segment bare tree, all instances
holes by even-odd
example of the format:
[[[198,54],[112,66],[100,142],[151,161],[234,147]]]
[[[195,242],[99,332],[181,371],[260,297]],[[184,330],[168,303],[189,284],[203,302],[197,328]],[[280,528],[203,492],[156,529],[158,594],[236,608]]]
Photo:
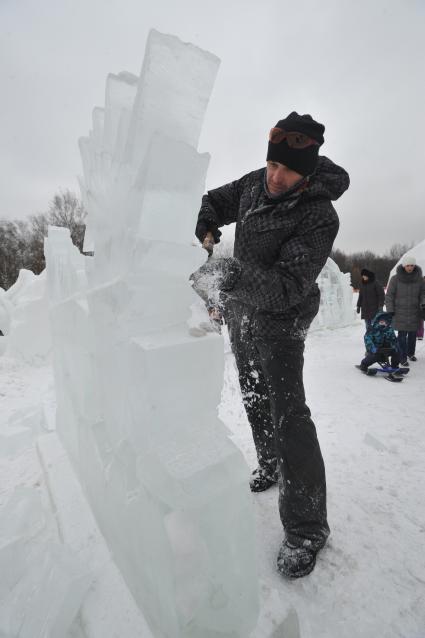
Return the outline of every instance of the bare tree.
[[[65,190],[54,195],[47,212],[30,216],[29,220],[0,221],[0,286],[7,289],[15,282],[21,268],[27,268],[38,274],[45,268],[44,247],[44,239],[47,235],[49,225],[55,225],[69,228],[72,242],[82,251],[84,238],[86,213],[81,202],[73,192]]]
[[[84,239],[86,212],[82,203],[71,190],[66,190],[55,195],[50,204],[47,214],[48,224],[52,225],[65,227],[69,228],[72,241],[82,252]]]
[[[27,257],[27,250],[30,240],[30,234],[27,222],[21,221],[0,221],[0,287],[7,289],[16,279],[20,269],[26,267]]]
[[[375,273],[377,279],[384,285],[387,283],[390,272],[401,256],[407,252],[414,244],[394,244],[387,253],[382,256],[377,255],[369,250],[347,254],[338,249],[334,249],[331,254],[331,257],[343,272],[350,272],[352,285],[354,288],[358,288],[361,280],[361,270],[365,268]]]
[[[413,247],[413,243],[407,244],[395,243],[397,244],[392,245],[387,254],[390,258],[395,260],[397,262],[407,251]]]

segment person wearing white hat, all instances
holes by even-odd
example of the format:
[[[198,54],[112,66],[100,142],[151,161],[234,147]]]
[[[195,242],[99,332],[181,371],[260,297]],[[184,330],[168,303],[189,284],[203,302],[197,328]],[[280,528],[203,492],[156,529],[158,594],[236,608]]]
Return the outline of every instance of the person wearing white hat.
[[[398,332],[398,341],[402,365],[408,365],[408,359],[415,362],[416,334],[421,316],[421,312],[425,307],[425,283],[423,279],[421,268],[416,263],[415,256],[407,254],[402,259],[401,263],[397,268],[396,273],[390,280],[385,299],[386,310],[393,314],[393,326]]]

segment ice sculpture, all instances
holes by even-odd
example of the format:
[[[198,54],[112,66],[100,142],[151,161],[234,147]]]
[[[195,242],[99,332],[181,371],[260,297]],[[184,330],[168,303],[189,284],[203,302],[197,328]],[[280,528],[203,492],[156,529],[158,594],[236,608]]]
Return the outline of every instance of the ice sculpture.
[[[350,281],[350,274],[341,272],[338,265],[329,257],[317,280],[321,295],[319,311],[311,326],[311,330],[323,328],[337,328],[347,326],[355,323],[356,315],[353,306],[353,293]]]
[[[65,638],[91,583],[92,579],[86,568],[72,552],[63,545],[53,542],[45,528],[46,520],[39,493],[33,488],[18,487],[0,512],[0,567],[1,571],[0,594],[0,636],[27,638]]]
[[[37,275],[26,269],[21,269],[17,280],[0,298],[0,328],[7,336],[6,354],[13,357],[22,359],[33,364],[43,363],[50,353],[51,349],[51,341],[47,301],[45,287],[45,272]]]
[[[239,450],[234,446],[217,414],[223,375],[223,343],[217,333],[195,338],[188,330],[189,306],[196,300],[187,278],[204,261],[204,252],[192,243],[194,221],[204,185],[209,156],[196,151],[203,118],[218,67],[218,58],[177,38],[151,31],[140,78],[126,72],[107,77],[105,107],[94,109],[92,132],[80,141],[84,175],[80,185],[89,215],[87,249],[94,249],[94,257],[81,258],[63,229],[50,229],[45,247],[54,351],[55,379],[58,405],[57,427],[116,561],[134,597],[147,618],[155,636],[166,638],[246,638],[257,621],[258,599],[253,516],[248,485],[248,469]]]
[[[8,334],[10,328],[11,316],[11,310],[10,303],[7,301],[6,294],[3,288],[0,288],[0,330],[4,336],[5,335]]]

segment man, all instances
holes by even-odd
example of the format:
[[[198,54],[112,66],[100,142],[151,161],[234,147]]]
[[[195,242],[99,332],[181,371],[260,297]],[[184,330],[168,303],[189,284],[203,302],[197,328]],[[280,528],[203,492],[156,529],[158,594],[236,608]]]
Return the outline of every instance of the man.
[[[396,274],[390,279],[385,299],[386,311],[393,314],[393,326],[398,332],[398,340],[402,366],[409,365],[408,359],[413,362],[418,359],[415,355],[416,343],[416,333],[419,326],[422,311],[425,310],[425,284],[421,269],[416,263],[415,257],[411,255],[405,255],[396,270]]]
[[[365,268],[361,270],[361,278],[359,294],[357,304],[357,313],[361,313],[361,317],[365,322],[366,331],[371,327],[373,318],[374,318],[378,311],[382,311],[385,297],[385,293],[381,284],[377,282],[374,273]]]
[[[238,370],[244,405],[251,426],[258,459],[258,467],[253,473],[250,485],[253,492],[266,490],[279,479],[279,510],[286,535],[278,555],[278,570],[290,577],[304,576],[314,569],[317,551],[323,547],[329,533],[327,520],[325,470],[315,429],[305,399],[303,384],[303,360],[304,340],[311,322],[318,310],[320,295],[316,280],[330,253],[339,225],[337,215],[331,203],[349,187],[347,172],[317,153],[323,143],[324,126],[309,116],[293,112],[270,130],[266,167],[248,174],[238,180],[208,192],[203,198],[195,233],[206,249],[219,242],[221,226],[236,222],[234,257],[226,260],[219,286],[221,290],[221,305],[227,323]]]

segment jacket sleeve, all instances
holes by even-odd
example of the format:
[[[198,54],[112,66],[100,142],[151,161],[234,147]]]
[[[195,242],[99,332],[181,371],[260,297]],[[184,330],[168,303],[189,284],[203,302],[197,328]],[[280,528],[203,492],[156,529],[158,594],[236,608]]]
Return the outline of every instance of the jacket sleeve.
[[[357,308],[359,308],[360,309],[362,305],[362,289],[360,288],[358,296],[357,304]]]
[[[385,304],[387,312],[395,312],[395,297],[397,285],[397,280],[395,275],[390,280],[385,297]]]
[[[228,293],[230,297],[252,305],[261,311],[272,312],[283,312],[303,301],[304,297],[310,292],[311,288],[325,264],[330,253],[339,225],[338,217],[331,203],[327,201],[320,200],[309,204],[311,208],[309,213],[303,220],[298,233],[282,245],[279,258],[271,268],[266,269],[255,264],[245,263],[240,264],[240,275],[232,290]]]
[[[227,184],[216,189],[210,190],[203,197],[195,231],[197,238],[202,242],[208,232],[212,232],[216,244],[220,241],[221,232],[219,231],[219,227],[230,224],[237,221],[241,194],[246,180],[250,175],[246,175],[240,179]]]

